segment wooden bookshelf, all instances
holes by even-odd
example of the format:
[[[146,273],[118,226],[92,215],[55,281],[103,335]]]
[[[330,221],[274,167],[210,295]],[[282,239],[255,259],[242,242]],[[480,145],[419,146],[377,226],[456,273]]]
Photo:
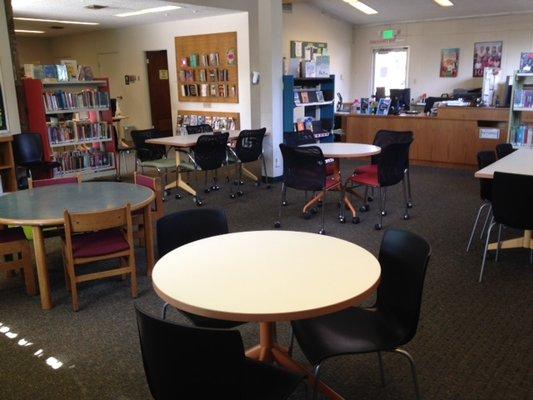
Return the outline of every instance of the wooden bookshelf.
[[[215,112],[196,110],[178,110],[177,115],[182,117],[191,116],[206,117],[210,117],[212,120],[216,118],[231,118],[235,123],[235,130],[240,130],[240,113],[230,112]],[[178,129],[187,124],[180,124],[178,119]],[[210,124],[213,128],[215,130],[214,124]]]
[[[10,135],[6,135],[4,136],[0,136],[0,177],[2,185],[2,192],[11,192],[17,190],[16,174],[13,153],[12,147],[13,137]]]
[[[178,92],[179,101],[186,102],[223,103],[239,103],[237,40],[237,32],[222,33],[175,37]],[[209,55],[218,54],[218,65],[211,64]],[[228,52],[233,53],[235,62],[231,65],[228,61]],[[191,65],[191,55],[196,55],[198,65]],[[196,95],[192,95],[189,89],[191,85],[196,86]],[[207,95],[202,96],[202,85],[207,85]],[[203,57],[207,58],[207,65],[201,62]],[[214,84],[216,95],[211,91]],[[221,95],[224,87],[226,95]]]

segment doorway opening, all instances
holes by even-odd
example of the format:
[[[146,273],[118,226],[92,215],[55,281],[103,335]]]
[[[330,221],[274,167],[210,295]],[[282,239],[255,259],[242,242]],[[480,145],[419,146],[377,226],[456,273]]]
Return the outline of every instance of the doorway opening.
[[[173,131],[172,126],[171,103],[170,94],[169,78],[167,50],[158,50],[156,51],[146,51],[146,56],[148,83],[150,100],[151,117],[153,127],[163,133],[171,136]]]

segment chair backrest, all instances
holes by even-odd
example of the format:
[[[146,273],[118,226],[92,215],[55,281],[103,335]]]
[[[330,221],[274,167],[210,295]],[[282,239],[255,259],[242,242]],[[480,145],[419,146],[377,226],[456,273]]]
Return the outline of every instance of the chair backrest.
[[[284,144],[280,144],[281,154],[282,152],[284,166],[283,181],[286,187],[302,190],[313,191],[320,191],[324,189],[327,175],[325,159],[321,149],[317,146],[295,147],[288,146]]]
[[[35,163],[44,161],[43,145],[41,136],[37,133],[22,133],[13,135],[13,142],[14,156],[16,164]]]
[[[235,148],[235,152],[240,161],[244,163],[256,161],[262,155],[263,145],[263,140],[266,133],[266,128],[260,128],[262,129],[250,130],[245,130],[241,131],[237,140]]]
[[[28,178],[28,188],[30,189],[40,187],[68,184],[78,184],[82,182],[81,174],[80,176],[79,174],[74,176],[69,177],[57,178],[45,179],[33,180],[32,178]]]
[[[390,144],[395,143],[404,143],[413,141],[413,131],[397,131],[383,130],[379,130],[376,134],[374,138],[373,144],[382,148],[382,149]],[[377,164],[381,154],[371,156],[371,164]],[[408,163],[409,158],[406,162]]]
[[[484,168],[496,161],[496,155],[494,151],[482,151],[477,154],[478,169]],[[480,196],[482,200],[491,201],[492,197],[492,179],[479,179],[480,183]]]
[[[424,281],[431,250],[429,244],[421,237],[408,231],[391,229],[385,232],[381,243],[379,255],[379,260],[381,267],[381,278],[377,293],[376,307],[382,312],[393,317],[398,322],[404,344],[411,340],[416,332],[419,318]]]
[[[154,205],[152,209],[154,213],[153,213],[156,221],[163,216],[164,212],[163,191],[161,183],[161,179],[158,177],[152,177],[144,175],[134,172],[134,183],[141,186],[146,187],[152,190],[155,194],[155,198]]]
[[[533,230],[533,176],[495,172],[492,187],[492,205],[494,220],[506,226],[517,229]]]
[[[501,143],[496,146],[496,151],[498,159],[500,159],[514,152],[515,150],[512,145],[513,144],[507,143]]]
[[[229,133],[225,132],[214,135],[203,135],[199,137],[193,149],[195,163],[203,170],[214,170],[219,168],[223,165],[227,158],[227,144],[229,136]]]
[[[182,398],[193,398],[189,395],[194,394],[193,399],[244,399],[242,385],[244,378],[244,349],[240,333],[235,330],[208,329],[181,325],[146,314],[135,304],[140,345],[146,377],[152,396],[157,400],[168,400]]]
[[[213,131],[212,127],[208,124],[201,124],[197,125],[187,125],[186,128],[187,134],[193,134],[206,133],[213,132]]]
[[[213,236],[225,234],[229,231],[226,215],[223,210],[211,209],[191,209],[170,214],[163,217],[157,221],[157,235],[158,255],[161,257],[173,250],[188,243]]]
[[[383,148],[382,147],[381,155],[377,163],[379,185],[383,187],[391,186],[401,182],[404,176],[407,163],[409,156],[409,150],[412,140],[410,142],[400,143],[392,143]]]
[[[284,143],[289,146],[294,147],[307,144],[316,144],[317,142],[311,130],[303,130],[305,131],[291,132],[284,132]]]
[[[164,145],[149,144],[145,142],[149,139],[155,139],[164,137],[168,137],[169,135],[152,128],[153,129],[137,130],[132,130],[131,133],[132,140],[136,151],[137,157],[141,162],[155,160],[163,158],[167,152]]]

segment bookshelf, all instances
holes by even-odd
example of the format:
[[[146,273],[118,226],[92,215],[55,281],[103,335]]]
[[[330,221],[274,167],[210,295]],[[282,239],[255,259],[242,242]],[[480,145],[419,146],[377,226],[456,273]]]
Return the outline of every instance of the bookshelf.
[[[178,92],[179,101],[185,102],[226,103],[239,103],[238,88],[237,32],[232,32],[176,37],[175,40]]]
[[[533,73],[524,73],[516,72],[513,78],[513,84],[510,108],[510,112],[508,130],[508,140],[515,148],[528,146],[533,148],[533,126],[532,122],[533,110]]]
[[[205,111],[183,110],[178,110],[177,115],[177,125],[176,130],[177,134],[182,134],[186,133],[184,126],[191,125],[209,124],[213,129],[213,131],[230,130],[240,130],[240,113],[230,112],[213,112]]]
[[[46,161],[55,160],[61,164],[61,168],[54,171],[54,176],[67,176],[76,174],[93,175],[114,175],[116,171],[116,151],[112,135],[112,115],[109,103],[109,87],[108,80],[104,78],[91,81],[43,82],[37,79],[25,78],[23,82],[27,104],[29,128],[31,132],[39,133],[42,137],[44,148],[44,157]]]
[[[17,190],[16,174],[12,147],[13,137],[10,135],[2,135],[0,138],[0,178],[1,184],[0,189],[0,193],[5,192],[11,192]]]
[[[334,84],[335,80],[333,74],[328,77],[314,78],[299,78],[288,74],[283,77],[283,120],[284,132],[297,132],[306,129],[312,130],[316,139],[322,142],[333,142],[334,137],[332,133],[334,121],[334,99],[335,91]]]

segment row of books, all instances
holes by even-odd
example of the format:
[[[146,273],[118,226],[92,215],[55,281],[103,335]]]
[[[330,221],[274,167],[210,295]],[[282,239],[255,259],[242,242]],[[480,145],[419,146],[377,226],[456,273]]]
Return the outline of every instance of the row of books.
[[[179,70],[179,82],[208,82],[229,81],[229,73],[228,69],[223,69],[212,68],[208,69],[188,70]]]
[[[533,125],[522,124],[513,128],[512,137],[515,139],[511,141],[519,146],[526,146],[533,147]]]
[[[45,106],[47,112],[62,110],[76,109],[79,108],[109,108],[109,94],[104,91],[99,91],[95,89],[86,89],[76,92],[56,91],[54,92],[50,91],[43,93],[43,99]]]
[[[299,58],[284,59],[284,75],[292,75],[296,77],[310,78],[313,77],[330,77],[330,57],[327,55],[315,55],[314,60],[311,61],[307,60],[302,60]]]
[[[73,151],[57,152],[53,153],[55,161],[60,162],[62,173],[72,172],[85,169],[93,168],[114,167],[114,155],[113,153],[95,149],[84,151],[77,150]]]
[[[192,54],[188,57],[181,58],[180,63],[180,67],[189,67],[193,68],[200,67],[216,67],[220,65],[220,59],[218,53],[210,53],[208,54]]]
[[[210,125],[214,131],[237,130],[235,118],[229,117],[207,116],[203,115],[182,115],[178,114],[177,119],[177,134],[186,134],[186,126],[192,125],[193,126],[204,124]]]
[[[516,89],[514,93],[514,108],[533,108],[533,90],[529,89]]]
[[[70,142],[74,143],[93,142],[99,140],[106,140],[111,138],[111,133],[110,126],[105,122],[99,122],[93,123],[84,121],[80,122],[76,121],[66,121],[66,122],[59,124],[48,125],[48,133],[50,144],[53,145],[65,143],[66,145]]]
[[[320,90],[316,91],[300,91],[302,92],[296,91],[294,93],[294,101],[295,105],[310,103],[322,103],[325,101],[323,92]]]
[[[50,65],[30,64],[24,64],[24,77],[43,80],[46,82],[66,82],[74,80],[85,81],[90,81],[94,79],[92,68],[89,66],[78,65],[75,60],[61,60],[61,64]]]
[[[237,97],[237,90],[236,85],[232,84],[181,84],[180,89],[181,96],[186,97],[219,97],[223,98],[230,97]]]

